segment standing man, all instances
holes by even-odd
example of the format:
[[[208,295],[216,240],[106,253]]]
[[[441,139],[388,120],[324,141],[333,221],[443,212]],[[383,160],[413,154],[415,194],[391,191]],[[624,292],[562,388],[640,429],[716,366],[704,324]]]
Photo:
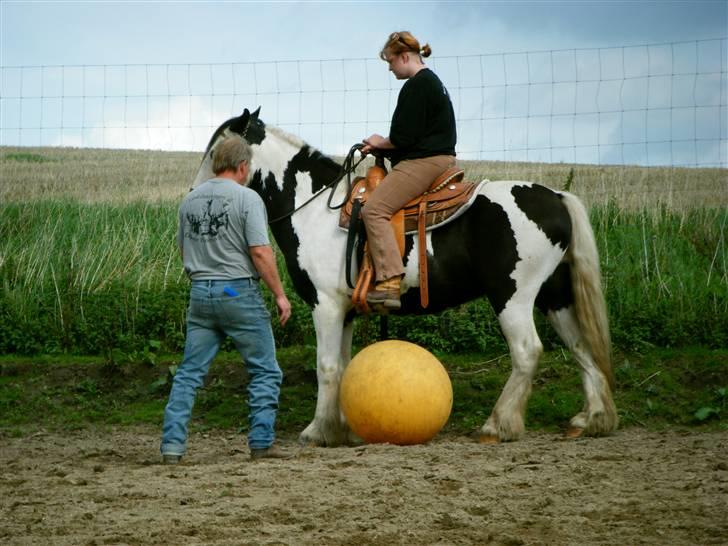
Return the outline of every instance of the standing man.
[[[186,451],[188,426],[197,389],[202,386],[211,362],[227,335],[231,338],[244,361],[250,378],[248,387],[249,417],[248,442],[252,459],[285,457],[274,443],[274,431],[282,374],[276,359],[270,315],[264,304],[259,285],[261,278],[273,293],[281,325],[285,325],[291,314],[291,307],[281,283],[273,251],[269,243],[266,211],[259,194],[244,186],[248,179],[251,154],[250,146],[240,138],[230,137],[216,150],[213,162],[215,176],[189,193],[180,206],[177,240],[191,285],[184,356],[175,376],[165,411],[161,449],[164,464],[177,464]]]

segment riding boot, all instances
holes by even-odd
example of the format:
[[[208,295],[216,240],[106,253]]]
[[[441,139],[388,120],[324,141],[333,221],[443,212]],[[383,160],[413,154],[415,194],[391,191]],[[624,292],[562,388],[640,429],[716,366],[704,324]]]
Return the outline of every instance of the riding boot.
[[[374,289],[369,292],[366,297],[367,303],[376,311],[382,309],[386,312],[390,310],[397,310],[401,308],[400,297],[400,288],[401,276],[396,276],[376,283]]]

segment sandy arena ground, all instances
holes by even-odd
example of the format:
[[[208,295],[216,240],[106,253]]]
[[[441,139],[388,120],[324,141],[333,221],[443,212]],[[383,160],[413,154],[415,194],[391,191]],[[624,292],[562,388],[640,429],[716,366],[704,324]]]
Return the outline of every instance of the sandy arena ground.
[[[728,544],[728,432],[706,433],[675,431],[656,433],[636,429],[622,430],[610,438],[567,441],[553,434],[530,433],[520,442],[485,447],[464,436],[440,436],[428,445],[408,447],[373,445],[351,448],[300,448],[292,437],[279,443],[296,455],[290,460],[249,462],[243,436],[221,432],[193,434],[187,458],[177,467],[159,465],[158,430],[151,428],[122,428],[114,430],[87,430],[65,434],[41,432],[25,438],[0,437],[0,543],[7,545],[195,544],[214,545],[456,545],[460,544],[543,545],[685,545]]]

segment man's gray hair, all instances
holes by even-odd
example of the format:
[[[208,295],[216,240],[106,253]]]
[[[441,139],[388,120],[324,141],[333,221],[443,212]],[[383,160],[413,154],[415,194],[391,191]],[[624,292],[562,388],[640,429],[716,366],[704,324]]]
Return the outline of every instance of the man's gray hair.
[[[215,148],[213,155],[213,161],[212,166],[213,172],[217,175],[227,170],[236,170],[241,162],[249,162],[252,156],[252,152],[248,143],[239,137],[235,136],[227,137],[224,142]]]

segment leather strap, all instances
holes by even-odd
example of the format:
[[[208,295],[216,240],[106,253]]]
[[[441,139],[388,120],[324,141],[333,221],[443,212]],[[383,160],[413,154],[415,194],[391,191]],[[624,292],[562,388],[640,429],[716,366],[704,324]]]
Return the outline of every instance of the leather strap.
[[[398,246],[400,257],[404,257],[405,239],[405,213],[403,209],[401,209],[395,213],[390,220]]]
[[[429,303],[428,282],[427,259],[426,236],[426,214],[427,204],[424,200],[419,204],[418,211],[418,237],[419,259],[420,292],[421,306],[425,309]]]
[[[346,267],[346,281],[349,288],[354,288],[352,281],[352,262],[356,239],[366,238],[366,232],[361,221],[361,217],[360,213],[362,205],[360,200],[354,200],[352,207],[350,224],[347,236],[346,257],[345,261]]]
[[[366,301],[366,296],[370,289],[373,282],[373,268],[367,244],[365,244],[363,257],[357,282],[352,295],[352,301],[357,311],[363,314],[368,314],[370,309]]]

